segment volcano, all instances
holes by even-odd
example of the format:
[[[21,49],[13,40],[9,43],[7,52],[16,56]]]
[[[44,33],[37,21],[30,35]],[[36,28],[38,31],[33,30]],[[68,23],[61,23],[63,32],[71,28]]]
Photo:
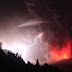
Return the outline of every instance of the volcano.
[[[63,60],[56,62],[51,65],[53,65],[59,68],[64,72],[72,72],[72,58],[64,60]]]

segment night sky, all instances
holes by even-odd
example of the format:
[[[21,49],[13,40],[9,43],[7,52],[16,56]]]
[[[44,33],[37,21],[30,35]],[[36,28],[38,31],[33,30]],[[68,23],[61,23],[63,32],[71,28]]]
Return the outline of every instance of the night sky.
[[[48,50],[46,46],[45,45],[45,43],[47,43],[51,46],[54,46],[59,48],[60,49],[61,49],[66,38],[69,37],[69,39],[71,39],[72,31],[71,33],[72,29],[72,19],[71,21],[72,13],[71,2],[62,0],[63,1],[59,0],[7,0],[5,0],[0,1],[0,39],[4,46],[4,49],[8,49],[9,47],[9,50],[14,51],[12,52],[16,51],[20,53],[22,53],[22,51],[16,49],[14,50],[15,49],[10,49],[10,47],[11,47],[15,48],[18,44],[22,44],[20,46],[24,45],[28,46],[28,47],[25,52],[26,56],[25,59],[29,60],[30,58],[36,60],[36,58],[40,59],[40,61],[43,61],[49,57],[49,53],[47,56],[47,53],[45,51],[44,46]],[[33,45],[29,50],[29,46],[30,46],[36,42],[34,41],[35,39],[40,33],[44,33],[43,34],[42,38],[41,36],[42,46],[41,43],[38,43],[40,40],[40,38],[36,40],[37,46],[35,43],[35,46]],[[32,52],[36,54],[32,57],[31,55],[33,54],[31,54]],[[41,54],[39,48],[42,48]],[[30,56],[28,58],[27,56],[28,52]],[[36,55],[39,54],[40,56]],[[46,55],[45,57],[45,52],[46,54]],[[43,53],[44,55],[44,56],[42,55]],[[49,50],[48,53],[50,52]]]

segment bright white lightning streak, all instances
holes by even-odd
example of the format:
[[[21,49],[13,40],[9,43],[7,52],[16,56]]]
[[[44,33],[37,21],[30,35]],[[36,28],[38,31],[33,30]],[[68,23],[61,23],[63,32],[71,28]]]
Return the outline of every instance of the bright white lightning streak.
[[[30,45],[25,47],[25,48],[29,48],[36,44],[37,40],[38,37],[40,40],[40,42],[42,42],[41,38],[43,35],[43,33],[40,33],[37,37],[36,35],[35,42],[34,43]],[[23,52],[21,55],[24,60],[25,58],[24,59],[25,54]]]
[[[40,42],[42,42],[41,38],[43,35],[43,33],[40,33],[37,37],[36,35],[35,42],[34,43],[26,47],[30,47],[34,45],[35,43],[36,45],[37,39],[38,37],[40,40]]]
[[[19,42],[15,42],[15,44],[13,44],[11,48],[7,46],[7,47],[3,45],[3,49],[5,49],[9,50],[15,54],[18,53],[18,55],[22,55],[20,56],[25,60],[25,54],[26,48],[30,48],[31,47],[37,43],[37,39],[39,38],[40,42],[42,42],[41,38],[43,35],[43,33],[40,33],[39,35],[35,37],[34,43],[32,43],[32,44],[27,46],[22,43]],[[25,61],[25,62],[26,62],[27,61]]]

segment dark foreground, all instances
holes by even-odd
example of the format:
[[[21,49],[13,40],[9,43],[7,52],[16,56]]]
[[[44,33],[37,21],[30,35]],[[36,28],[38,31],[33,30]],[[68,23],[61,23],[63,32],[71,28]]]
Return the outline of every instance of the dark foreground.
[[[14,71],[27,72],[61,72],[57,67],[50,65],[49,65],[45,63],[44,65],[40,66],[38,60],[37,60],[35,65],[34,65],[29,62],[26,64],[21,57],[19,57],[16,55],[10,52],[8,52],[7,56],[1,48],[0,50],[0,70],[2,70],[2,72],[5,71],[9,71],[10,72]]]
[[[53,64],[53,66],[56,66],[57,67],[64,72],[72,72],[72,58],[68,59],[60,61],[59,61]]]

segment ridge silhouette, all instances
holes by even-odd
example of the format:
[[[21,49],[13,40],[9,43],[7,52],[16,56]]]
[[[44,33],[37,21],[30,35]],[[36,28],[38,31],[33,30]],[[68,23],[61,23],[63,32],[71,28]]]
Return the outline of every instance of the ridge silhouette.
[[[38,59],[37,60],[35,65],[34,65],[28,61],[27,63],[27,65],[19,55],[18,57],[16,53],[16,55],[10,52],[8,52],[7,56],[1,48],[0,46],[0,69],[2,69],[2,68],[5,69],[5,67],[7,71],[11,70],[15,71],[14,70],[18,71],[27,72],[61,72],[57,67],[50,65],[49,65],[45,63],[44,65],[40,66]],[[3,71],[4,70],[2,70],[2,71]]]

